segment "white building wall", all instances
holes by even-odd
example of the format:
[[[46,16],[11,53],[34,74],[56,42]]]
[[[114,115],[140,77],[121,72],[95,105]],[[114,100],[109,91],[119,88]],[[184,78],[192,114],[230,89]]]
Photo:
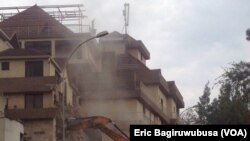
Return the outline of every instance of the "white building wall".
[[[0,141],[20,141],[20,135],[24,133],[24,129],[22,124],[16,121],[5,118],[0,118]]]
[[[0,118],[4,116],[4,111],[6,103],[6,100],[1,91],[0,92]]]

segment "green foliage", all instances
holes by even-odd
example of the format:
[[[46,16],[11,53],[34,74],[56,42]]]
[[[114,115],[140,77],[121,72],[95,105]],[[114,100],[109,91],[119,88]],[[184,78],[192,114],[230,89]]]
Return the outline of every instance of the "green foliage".
[[[197,109],[198,119],[197,124],[206,124],[207,122],[207,113],[209,112],[207,112],[210,100],[210,96],[211,92],[210,91],[209,82],[207,82],[207,84],[205,86],[203,94],[199,99],[199,101],[197,105]]]
[[[244,124],[249,123],[250,117],[249,115],[250,111],[250,63],[244,62],[237,63],[233,63],[231,68],[225,70],[225,71],[220,78],[217,84],[220,86],[220,92],[219,96],[210,103],[209,102],[210,91],[208,88],[208,83],[205,87],[204,92],[198,103],[198,111],[197,111],[199,118],[199,122],[202,124]]]

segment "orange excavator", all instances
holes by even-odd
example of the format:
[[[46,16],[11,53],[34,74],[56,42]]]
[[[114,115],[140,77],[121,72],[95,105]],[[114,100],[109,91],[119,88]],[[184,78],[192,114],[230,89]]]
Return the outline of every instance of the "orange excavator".
[[[104,133],[115,141],[129,141],[129,137],[121,130],[120,129],[112,120],[106,117],[102,116],[91,116],[93,117],[76,118],[68,120],[67,121],[67,130],[73,131],[76,130],[83,130],[93,128],[99,129]],[[120,134],[109,128],[108,128],[107,124],[108,124],[110,123],[122,134]]]

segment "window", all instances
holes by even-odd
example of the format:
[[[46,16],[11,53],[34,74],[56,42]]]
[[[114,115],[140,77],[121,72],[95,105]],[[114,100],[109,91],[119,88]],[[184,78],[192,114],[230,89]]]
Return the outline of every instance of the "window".
[[[158,122],[156,114],[154,117],[154,124],[157,124]]]
[[[39,76],[43,76],[43,61],[26,61],[25,64],[25,76],[28,77]]]
[[[30,49],[31,49],[35,50],[40,51],[46,54],[51,55],[51,41],[29,41],[25,42],[25,48]]]
[[[163,103],[164,105],[163,100],[164,99],[161,99],[161,109],[162,111],[164,107]]]
[[[21,132],[20,135],[20,141],[24,141],[24,136]]]
[[[31,94],[26,94],[25,97],[25,107],[26,109],[41,108],[43,107],[43,94],[37,93],[33,93]]]
[[[1,65],[1,69],[4,70],[9,70],[9,62],[2,62]]]
[[[176,112],[176,107],[174,105],[173,110],[173,112],[176,113],[177,111]]]
[[[144,105],[143,108],[143,115],[146,116],[146,109]]]

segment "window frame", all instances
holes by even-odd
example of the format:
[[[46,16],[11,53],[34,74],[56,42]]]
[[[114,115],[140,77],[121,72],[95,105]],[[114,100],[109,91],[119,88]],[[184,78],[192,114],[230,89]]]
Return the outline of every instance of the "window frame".
[[[44,76],[44,65],[43,60],[37,60],[35,61],[25,61],[25,77],[40,77]]]
[[[6,61],[2,61],[4,62],[1,62],[1,70],[4,71],[9,71],[10,69],[10,62]]]
[[[24,45],[26,49],[29,49],[38,51],[48,55],[52,55],[52,41],[48,40],[44,40],[46,41],[26,41]]]
[[[30,94],[25,94],[25,99],[24,103],[25,109],[38,109],[43,108],[43,94],[41,93],[28,93]]]

